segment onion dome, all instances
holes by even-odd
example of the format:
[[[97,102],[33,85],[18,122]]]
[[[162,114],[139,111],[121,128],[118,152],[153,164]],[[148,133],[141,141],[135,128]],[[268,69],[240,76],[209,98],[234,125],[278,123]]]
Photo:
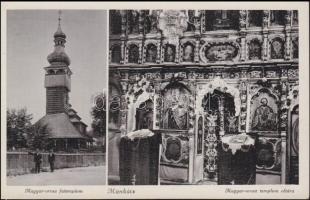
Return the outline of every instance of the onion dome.
[[[70,65],[70,59],[66,53],[65,54],[65,49],[64,49],[66,41],[66,36],[63,32],[60,25],[60,17],[58,18],[59,22],[57,31],[54,34],[54,41],[55,45],[54,50],[51,54],[49,54],[47,58],[48,62],[52,65],[66,65],[66,66]]]
[[[70,59],[66,53],[65,54],[64,47],[60,46],[55,46],[55,49],[53,53],[52,51],[52,53],[48,55],[47,59],[50,64],[66,64],[66,66],[69,66],[70,64]]]
[[[61,28],[60,23],[57,30],[54,34],[54,38],[61,38],[66,39],[66,37],[65,32],[64,34]]]

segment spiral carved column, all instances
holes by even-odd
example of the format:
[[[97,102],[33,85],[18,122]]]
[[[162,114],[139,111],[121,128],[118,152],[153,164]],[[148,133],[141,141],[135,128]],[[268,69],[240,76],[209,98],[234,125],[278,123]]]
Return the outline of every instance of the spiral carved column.
[[[280,111],[280,121],[281,141],[281,184],[285,184],[286,176],[286,160],[287,136],[287,132],[288,116],[287,118],[288,113],[287,104],[286,105],[287,99],[287,92],[288,94],[287,82],[288,76],[287,69],[282,69],[281,78],[281,83],[280,81],[281,86]]]
[[[128,90],[128,83],[124,81],[122,81],[121,84],[122,88],[122,92],[120,102],[120,118],[121,128],[120,126],[121,135],[126,135],[127,133],[127,120],[128,104],[126,96],[126,94]]]

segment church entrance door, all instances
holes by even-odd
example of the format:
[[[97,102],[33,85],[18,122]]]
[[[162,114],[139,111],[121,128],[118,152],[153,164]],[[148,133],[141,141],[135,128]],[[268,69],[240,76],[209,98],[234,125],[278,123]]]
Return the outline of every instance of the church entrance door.
[[[216,90],[212,93],[207,93],[204,97],[202,102],[202,106],[204,110],[205,120],[204,127],[205,135],[204,142],[205,148],[204,173],[204,179],[207,180],[217,182],[218,168],[218,145],[220,141],[222,136],[226,134],[234,134],[238,132],[238,129],[236,124],[237,120],[237,117],[235,117],[235,111],[234,98],[230,94],[226,93]]]

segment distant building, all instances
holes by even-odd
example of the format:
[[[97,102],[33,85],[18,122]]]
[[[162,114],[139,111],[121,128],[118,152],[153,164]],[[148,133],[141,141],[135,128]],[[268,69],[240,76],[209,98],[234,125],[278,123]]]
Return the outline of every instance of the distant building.
[[[73,149],[87,148],[92,139],[86,135],[86,129],[87,125],[81,121],[81,118],[69,103],[69,93],[71,90],[71,75],[72,73],[69,67],[70,63],[70,60],[64,49],[66,41],[66,36],[61,29],[60,22],[60,17],[58,28],[54,35],[55,49],[47,58],[50,66],[44,68],[46,72],[45,75],[46,101],[46,115],[36,122],[35,125],[37,130],[42,130],[47,131],[50,142],[49,147],[59,150],[67,151]]]

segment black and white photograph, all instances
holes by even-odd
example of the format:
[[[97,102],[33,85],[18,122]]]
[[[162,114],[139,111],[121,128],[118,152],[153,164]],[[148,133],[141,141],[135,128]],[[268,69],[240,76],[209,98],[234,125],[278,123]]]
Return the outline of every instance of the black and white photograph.
[[[7,156],[7,186],[24,186],[35,185],[39,186],[52,185],[106,185],[106,144],[105,136],[106,132],[105,81],[103,77],[107,72],[107,66],[105,66],[107,38],[106,26],[107,22],[107,11],[103,10],[98,11],[78,10],[7,10],[7,122]]]
[[[309,198],[309,141],[309,2],[253,2],[187,1],[183,2],[145,1],[124,1],[90,2],[52,1],[48,2],[1,2],[1,199],[305,199]]]
[[[151,10],[147,9],[137,10],[109,10],[109,98],[108,141],[108,185],[256,185],[299,184],[299,14],[297,10],[227,10],[223,9],[213,10]]]

